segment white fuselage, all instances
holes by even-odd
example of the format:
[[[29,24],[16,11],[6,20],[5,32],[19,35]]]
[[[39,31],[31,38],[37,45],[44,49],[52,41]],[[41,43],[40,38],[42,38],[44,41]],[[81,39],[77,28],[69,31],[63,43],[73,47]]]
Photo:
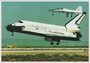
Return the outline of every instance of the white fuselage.
[[[58,12],[69,13],[77,13],[81,14],[82,12],[83,11],[72,10],[64,8],[62,9],[55,9],[51,11],[54,12]]]
[[[48,36],[54,36],[67,37],[71,37],[76,38],[76,34],[73,34],[73,32],[68,31],[66,27],[65,26],[61,26],[48,24],[41,23],[29,21],[20,20],[24,23],[19,23],[19,22],[12,24],[15,26],[24,26],[24,29],[23,27],[22,31],[26,31],[35,33],[44,34]]]

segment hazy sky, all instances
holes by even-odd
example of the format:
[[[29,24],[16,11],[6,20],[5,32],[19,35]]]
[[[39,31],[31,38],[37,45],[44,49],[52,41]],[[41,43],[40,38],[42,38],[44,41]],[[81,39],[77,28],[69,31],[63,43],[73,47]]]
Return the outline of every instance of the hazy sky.
[[[87,13],[80,25],[81,29],[82,36],[81,41],[61,41],[61,45],[88,45],[88,12],[89,14],[88,9],[88,3],[86,2],[3,2],[2,5],[2,44],[9,44],[22,45],[39,46],[37,45],[41,46],[39,45],[43,46],[47,46],[50,45],[48,41],[44,41],[44,38],[42,37],[30,35],[18,33],[17,34],[16,32],[14,37],[12,37],[10,32],[7,31],[5,27],[9,24],[15,23],[16,22],[20,20],[27,20],[37,22],[47,23],[52,24],[59,25],[63,25],[68,22],[71,18],[72,17],[68,17],[67,19],[66,14],[62,13],[55,13],[54,17],[53,15],[52,17],[52,13],[47,11],[54,8],[66,8],[74,10],[79,6],[83,6],[82,7],[85,12],[87,12]],[[74,14],[73,17],[75,16]],[[70,14],[69,16],[71,16]]]

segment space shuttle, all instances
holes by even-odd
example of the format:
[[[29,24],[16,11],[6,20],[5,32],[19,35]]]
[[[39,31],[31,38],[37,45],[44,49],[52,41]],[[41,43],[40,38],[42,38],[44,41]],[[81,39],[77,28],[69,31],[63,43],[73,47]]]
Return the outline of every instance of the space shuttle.
[[[79,14],[84,13],[82,11],[82,7],[80,6],[78,6],[76,10],[72,10],[65,8],[59,8],[51,9],[48,11],[52,12],[52,16],[54,16],[54,13],[66,13],[67,18],[70,13],[72,18],[73,13],[74,14]]]
[[[58,45],[60,44],[60,40],[66,40],[79,41],[82,36],[79,25],[85,16],[86,14],[86,12],[81,12],[83,13],[79,13],[64,25],[63,26],[50,24],[43,23],[37,22],[32,21],[20,20],[19,21],[12,24],[7,25],[6,27],[7,31],[11,32],[13,37],[14,33],[15,32],[31,35],[35,35],[39,36],[44,37],[44,40],[50,42],[50,43],[52,46],[55,42],[57,46]],[[75,12],[74,10],[73,12]]]

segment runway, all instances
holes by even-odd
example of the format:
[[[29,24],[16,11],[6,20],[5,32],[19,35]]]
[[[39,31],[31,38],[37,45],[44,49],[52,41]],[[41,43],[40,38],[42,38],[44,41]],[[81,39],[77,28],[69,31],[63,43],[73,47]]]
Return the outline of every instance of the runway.
[[[27,55],[40,54],[50,54],[48,55],[55,54],[73,54],[84,55],[88,56],[88,48],[2,48],[2,55]]]
[[[35,51],[44,50],[42,51],[46,50],[50,50],[48,51],[53,50],[57,50],[55,51],[64,50],[87,50],[89,48],[2,48],[2,51]]]

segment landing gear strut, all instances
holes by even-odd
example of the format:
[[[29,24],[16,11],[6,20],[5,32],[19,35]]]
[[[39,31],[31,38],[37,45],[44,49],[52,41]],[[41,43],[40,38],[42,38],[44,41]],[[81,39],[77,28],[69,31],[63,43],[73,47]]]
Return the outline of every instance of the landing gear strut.
[[[14,32],[12,32],[11,36],[14,36]]]
[[[71,14],[71,18],[73,15],[74,14]]]
[[[54,12],[52,12],[52,16],[54,16]]]
[[[67,18],[69,14],[70,13],[66,13]]]

